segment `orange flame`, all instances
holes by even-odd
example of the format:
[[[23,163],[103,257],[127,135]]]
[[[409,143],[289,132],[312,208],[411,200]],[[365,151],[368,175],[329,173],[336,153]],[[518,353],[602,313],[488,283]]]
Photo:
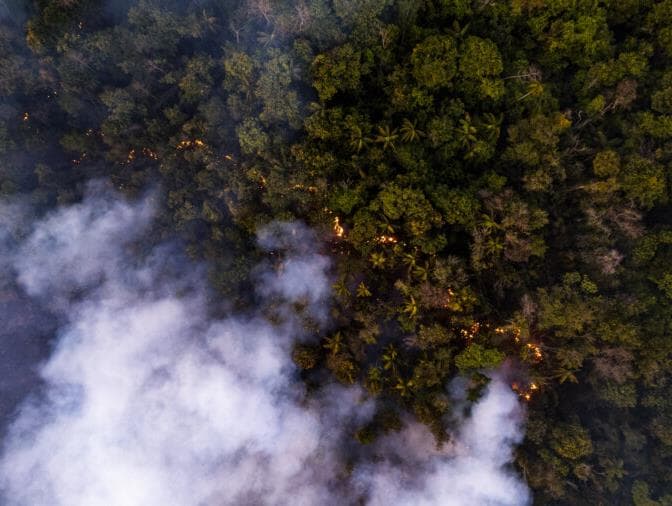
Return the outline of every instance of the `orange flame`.
[[[344,228],[340,225],[340,221],[338,217],[335,217],[333,223],[333,230],[336,236],[340,238],[344,237],[345,232]]]
[[[478,322],[473,323],[468,329],[461,329],[460,332],[463,337],[465,337],[465,339],[470,340],[474,338],[479,331],[481,326],[482,325]]]
[[[542,360],[543,360],[543,355],[542,351],[541,346],[535,343],[527,343],[526,346],[530,352],[531,352],[534,359],[538,362]]]
[[[396,237],[389,235],[381,235],[376,238],[376,242],[377,242],[381,244],[395,244],[399,241]]]
[[[539,386],[533,382],[524,387],[514,381],[511,385],[511,389],[518,394],[519,398],[523,399],[524,401],[529,402],[532,398],[535,392],[539,391]]]
[[[176,147],[177,150],[182,150],[193,147],[198,148],[204,148],[208,146],[203,140],[197,139],[192,140],[186,139],[179,142]]]

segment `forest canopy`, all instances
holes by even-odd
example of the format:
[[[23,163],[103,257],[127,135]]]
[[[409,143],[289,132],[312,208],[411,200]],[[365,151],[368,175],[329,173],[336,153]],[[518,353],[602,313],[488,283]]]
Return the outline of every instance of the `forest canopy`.
[[[532,489],[537,504],[672,505],[672,0],[137,0],[36,0],[28,5],[16,0],[0,6],[0,196],[25,195],[41,212],[81,200],[87,181],[102,177],[130,197],[157,187],[161,215],[153,233],[160,237],[177,230],[193,259],[208,261],[212,286],[242,308],[251,303],[250,272],[261,256],[253,237],[261,225],[280,219],[299,219],[319,232],[334,263],[332,327],[294,348],[293,359],[310,390],[327,381],[361,385],[380,407],[374,419],[352,436],[362,446],[398,428],[407,414],[428,425],[439,444],[446,437],[452,406],[444,387],[456,375],[468,378],[471,398],[477,399],[489,380],[482,371],[502,366],[511,370],[511,387],[527,407],[527,437],[516,453],[515,466]]]

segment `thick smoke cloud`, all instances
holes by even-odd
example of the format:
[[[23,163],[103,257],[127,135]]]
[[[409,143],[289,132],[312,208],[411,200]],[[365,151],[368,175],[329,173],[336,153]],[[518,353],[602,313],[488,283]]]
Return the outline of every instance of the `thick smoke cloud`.
[[[152,196],[131,204],[94,186],[81,204],[58,210],[24,228],[25,238],[7,240],[18,235],[0,220],[3,253],[2,275],[4,284],[15,282],[33,299],[47,305],[61,321],[52,354],[39,370],[44,386],[23,402],[5,439],[0,464],[1,503],[13,506],[181,506],[259,504],[327,505],[356,503],[362,497],[371,504],[524,504],[528,501],[526,488],[504,468],[510,460],[512,446],[521,440],[520,409],[515,396],[500,380],[494,380],[483,400],[474,407],[453,444],[439,452],[424,428],[412,423],[399,434],[387,436],[371,447],[348,479],[343,465],[353,428],[370,419],[375,405],[358,390],[333,386],[307,398],[290,357],[293,340],[304,337],[300,320],[292,316],[271,323],[262,312],[214,318],[202,269],[183,259],[175,245],[148,246],[147,236],[153,219]],[[282,257],[281,264],[261,266],[257,274],[261,306],[271,304],[285,315],[298,306],[325,326],[330,283],[328,259],[315,250],[316,238],[299,224],[276,224],[259,233],[259,246]]]
[[[522,441],[522,420],[520,406],[516,397],[505,382],[496,376],[489,385],[485,394],[462,424],[453,442],[443,452],[432,451],[430,437],[422,427],[412,425],[391,441],[395,457],[403,459],[412,448],[411,458],[415,461],[415,472],[409,476],[401,469],[379,464],[364,476],[372,491],[370,505],[377,506],[391,504],[421,506],[437,505],[448,506],[477,505],[517,505],[530,503],[529,493],[526,486],[511,472],[506,472],[506,467],[512,460],[512,447]]]

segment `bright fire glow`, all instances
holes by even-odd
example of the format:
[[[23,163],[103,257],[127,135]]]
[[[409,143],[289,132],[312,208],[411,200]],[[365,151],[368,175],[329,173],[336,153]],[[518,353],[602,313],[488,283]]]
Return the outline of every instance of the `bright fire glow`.
[[[376,238],[376,242],[377,242],[381,244],[395,244],[399,241],[396,237],[389,235],[381,235]]]
[[[335,216],[333,223],[333,230],[336,236],[340,238],[344,237],[345,232],[343,227],[340,224],[339,218]]]
[[[197,139],[192,140],[186,139],[179,142],[176,147],[177,150],[183,150],[189,148],[204,148],[208,146],[203,140]]]
[[[158,154],[150,149],[143,146],[142,150],[142,154],[146,157],[154,160],[158,160]]]
[[[535,343],[527,343],[526,346],[530,351],[535,360],[539,362],[543,359],[543,354],[541,348],[541,346]]]
[[[532,382],[525,386],[522,385],[517,382],[513,382],[511,385],[511,389],[518,394],[519,397],[528,403],[532,398],[534,393],[539,391],[539,387],[536,383]]]
[[[473,339],[479,331],[481,326],[482,325],[478,322],[473,323],[469,328],[460,330],[461,335],[466,339],[469,340]]]

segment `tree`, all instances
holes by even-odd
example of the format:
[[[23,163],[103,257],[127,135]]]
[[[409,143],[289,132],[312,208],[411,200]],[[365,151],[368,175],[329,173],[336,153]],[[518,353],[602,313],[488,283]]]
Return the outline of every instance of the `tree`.
[[[361,71],[360,60],[360,52],[354,49],[352,45],[346,44],[335,49],[328,54],[321,54],[315,57],[312,63],[311,68],[313,79],[313,85],[317,91],[320,99],[324,101],[331,99],[337,92],[342,91],[355,90],[359,84]]]
[[[448,87],[455,76],[457,69],[457,48],[453,39],[449,36],[440,36],[434,35],[427,38],[419,44],[414,47],[410,57],[413,75],[417,81],[419,85],[431,88]]]

